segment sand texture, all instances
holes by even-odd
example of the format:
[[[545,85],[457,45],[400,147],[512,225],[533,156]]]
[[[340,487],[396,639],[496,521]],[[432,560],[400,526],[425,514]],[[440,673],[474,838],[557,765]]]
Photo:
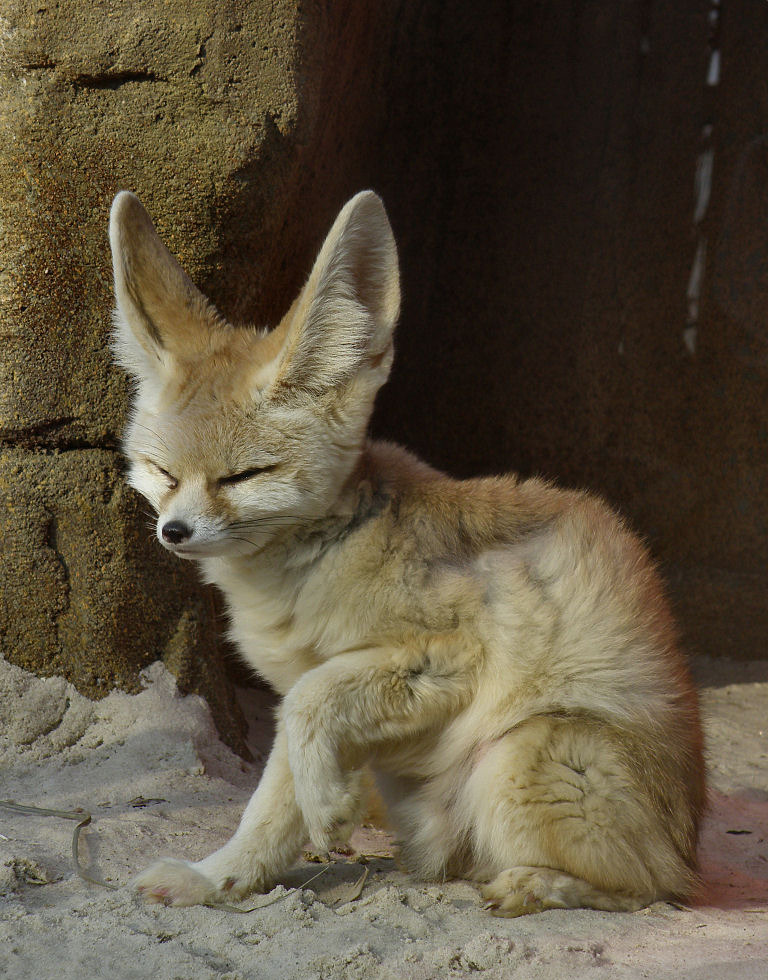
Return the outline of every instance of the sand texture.
[[[129,885],[134,875],[161,854],[198,859],[228,838],[256,781],[272,735],[269,696],[254,691],[240,692],[249,721],[254,764],[244,762],[219,741],[205,702],[197,696],[180,697],[170,673],[159,663],[145,671],[145,690],[135,695],[114,692],[100,702],[90,702],[61,678],[41,679],[0,660],[0,799],[57,810],[86,809],[94,821],[80,833],[79,856],[86,871],[118,887],[112,891],[77,876],[70,851],[75,821],[0,810],[0,976],[20,980],[145,980],[257,980],[374,980],[450,978],[653,978],[657,980],[764,980],[768,975],[768,664],[709,661],[696,664],[702,690],[711,777],[711,803],[701,847],[705,892],[692,909],[660,904],[634,914],[555,910],[517,920],[496,919],[485,912],[474,888],[466,883],[424,884],[397,870],[388,835],[368,827],[356,832],[350,855],[337,854],[329,867],[306,859],[269,894],[241,903],[248,915],[209,908],[176,909],[142,904]]]

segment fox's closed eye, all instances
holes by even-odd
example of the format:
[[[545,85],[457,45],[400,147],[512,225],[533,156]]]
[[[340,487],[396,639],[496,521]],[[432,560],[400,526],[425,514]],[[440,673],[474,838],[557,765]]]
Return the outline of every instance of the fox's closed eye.
[[[151,460],[147,460],[151,467],[161,474],[166,480],[171,489],[175,489],[178,485],[178,479],[175,477],[164,468],[158,464]]]
[[[243,482],[256,476],[274,470],[277,464],[273,463],[258,467],[254,467],[220,478],[219,483],[223,485],[231,485]]]

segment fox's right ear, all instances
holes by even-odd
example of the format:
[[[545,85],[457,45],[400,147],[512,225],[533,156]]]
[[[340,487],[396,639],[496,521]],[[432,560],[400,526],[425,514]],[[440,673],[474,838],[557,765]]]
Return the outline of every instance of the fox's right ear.
[[[397,250],[392,230],[381,199],[373,191],[362,191],[348,201],[339,214],[326,238],[303,290],[273,334],[283,342],[280,354],[272,366],[271,391],[275,393],[299,390],[317,395],[356,378],[366,377],[377,387],[386,380],[392,360],[392,336],[399,312],[400,296]]]
[[[194,285],[160,239],[148,214],[136,196],[128,191],[121,191],[114,199],[111,210],[109,231],[112,254],[116,302],[114,342],[116,358],[124,369],[141,382],[159,382],[172,366],[175,357],[192,354],[202,349],[209,338],[210,330],[223,325],[214,307]]]

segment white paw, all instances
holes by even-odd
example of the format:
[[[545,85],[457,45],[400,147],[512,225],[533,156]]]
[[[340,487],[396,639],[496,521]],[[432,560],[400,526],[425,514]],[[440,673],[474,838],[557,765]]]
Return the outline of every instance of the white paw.
[[[138,876],[134,883],[137,890],[146,901],[176,906],[186,906],[221,902],[229,898],[229,890],[219,888],[190,862],[163,857]]]
[[[330,850],[334,845],[346,843],[359,820],[359,794],[351,790],[342,783],[325,783],[325,792],[316,792],[317,786],[313,787],[315,791],[303,794],[298,801],[304,817],[310,839],[319,850]]]

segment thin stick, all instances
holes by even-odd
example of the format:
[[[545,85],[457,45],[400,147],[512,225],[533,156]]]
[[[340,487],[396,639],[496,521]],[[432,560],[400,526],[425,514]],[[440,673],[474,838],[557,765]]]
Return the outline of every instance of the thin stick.
[[[330,864],[325,866],[317,873],[296,889],[292,889],[265,902],[246,909],[242,909],[234,905],[227,903],[202,903],[207,907],[228,912],[240,914],[249,914],[260,909],[265,908],[284,899],[297,890],[302,890],[322,875],[327,872],[331,865]]]
[[[48,809],[18,804],[12,801],[1,800],[0,808],[27,815],[47,816],[78,821],[73,833],[72,844],[72,856],[76,872],[80,878],[90,883],[98,885],[114,891],[119,890],[116,886],[98,877],[91,875],[82,865],[79,858],[79,836],[82,829],[90,824],[92,820],[91,814],[84,811],[68,811]]]

